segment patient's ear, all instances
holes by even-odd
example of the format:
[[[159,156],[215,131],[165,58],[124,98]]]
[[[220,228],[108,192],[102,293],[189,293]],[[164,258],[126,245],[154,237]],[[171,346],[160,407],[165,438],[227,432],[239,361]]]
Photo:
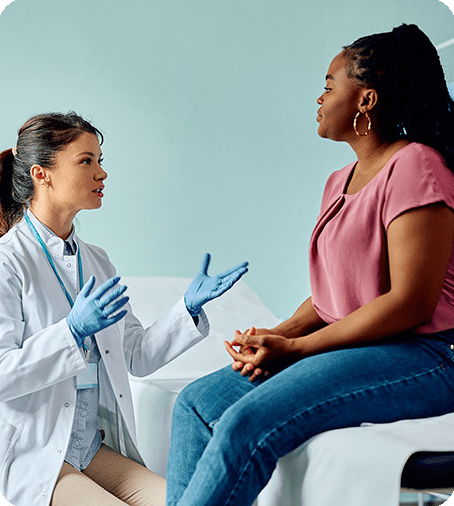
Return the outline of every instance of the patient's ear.
[[[369,112],[372,111],[378,102],[378,94],[376,90],[372,88],[364,88],[362,91],[360,101],[360,105],[359,109],[361,113]]]

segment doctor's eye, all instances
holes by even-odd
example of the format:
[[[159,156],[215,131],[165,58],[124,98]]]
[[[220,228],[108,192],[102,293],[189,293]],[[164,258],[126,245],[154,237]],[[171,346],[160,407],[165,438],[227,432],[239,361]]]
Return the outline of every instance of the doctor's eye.
[[[330,89],[332,88],[324,87],[325,92],[328,93],[330,91],[332,90]]]

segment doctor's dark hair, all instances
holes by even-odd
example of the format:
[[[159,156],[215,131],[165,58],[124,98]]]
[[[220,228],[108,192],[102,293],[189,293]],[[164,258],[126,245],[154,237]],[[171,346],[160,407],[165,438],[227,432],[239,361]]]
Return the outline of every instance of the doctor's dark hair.
[[[350,45],[343,48],[343,55],[347,60],[346,74],[361,86],[376,89],[378,96],[377,110],[380,133],[390,142],[401,138],[427,145],[437,150],[444,158],[449,168],[454,171],[454,103],[449,94],[440,60],[436,49],[426,35],[415,25],[403,24],[389,32],[376,34],[360,38]]]
[[[34,186],[30,171],[32,165],[38,165],[51,169],[54,165],[56,154],[78,138],[84,132],[96,135],[102,145],[103,139],[102,133],[89,122],[72,111],[66,114],[56,113],[39,114],[31,118],[19,129],[17,143],[15,148],[6,150],[0,153],[0,236],[4,235],[10,228],[22,218],[25,210],[30,204],[34,195]]]

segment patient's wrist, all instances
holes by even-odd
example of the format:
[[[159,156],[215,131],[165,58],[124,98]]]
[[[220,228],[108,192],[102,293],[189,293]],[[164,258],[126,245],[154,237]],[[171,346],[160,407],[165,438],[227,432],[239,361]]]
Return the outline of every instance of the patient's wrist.
[[[269,329],[269,334],[272,335],[278,335],[286,338],[290,338],[292,336],[287,335],[288,327],[287,328],[281,324],[271,329]]]

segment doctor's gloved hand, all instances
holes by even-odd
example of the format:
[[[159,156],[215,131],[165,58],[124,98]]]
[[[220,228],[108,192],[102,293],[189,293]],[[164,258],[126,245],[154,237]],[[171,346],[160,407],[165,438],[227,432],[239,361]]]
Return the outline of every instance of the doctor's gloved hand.
[[[210,254],[206,253],[203,259],[199,270],[196,276],[190,285],[184,297],[186,306],[192,318],[199,314],[203,305],[211,300],[220,296],[232,287],[247,271],[248,262],[244,262],[215,276],[210,277],[207,273],[210,260]]]
[[[80,348],[84,339],[119,321],[127,314],[126,310],[121,311],[113,316],[111,316],[128,302],[129,297],[125,297],[119,298],[127,288],[126,286],[118,286],[111,290],[119,281],[121,277],[113,277],[101,285],[92,293],[91,292],[95,284],[95,279],[92,275],[78,295],[70,312],[67,317],[67,322],[70,329]]]

